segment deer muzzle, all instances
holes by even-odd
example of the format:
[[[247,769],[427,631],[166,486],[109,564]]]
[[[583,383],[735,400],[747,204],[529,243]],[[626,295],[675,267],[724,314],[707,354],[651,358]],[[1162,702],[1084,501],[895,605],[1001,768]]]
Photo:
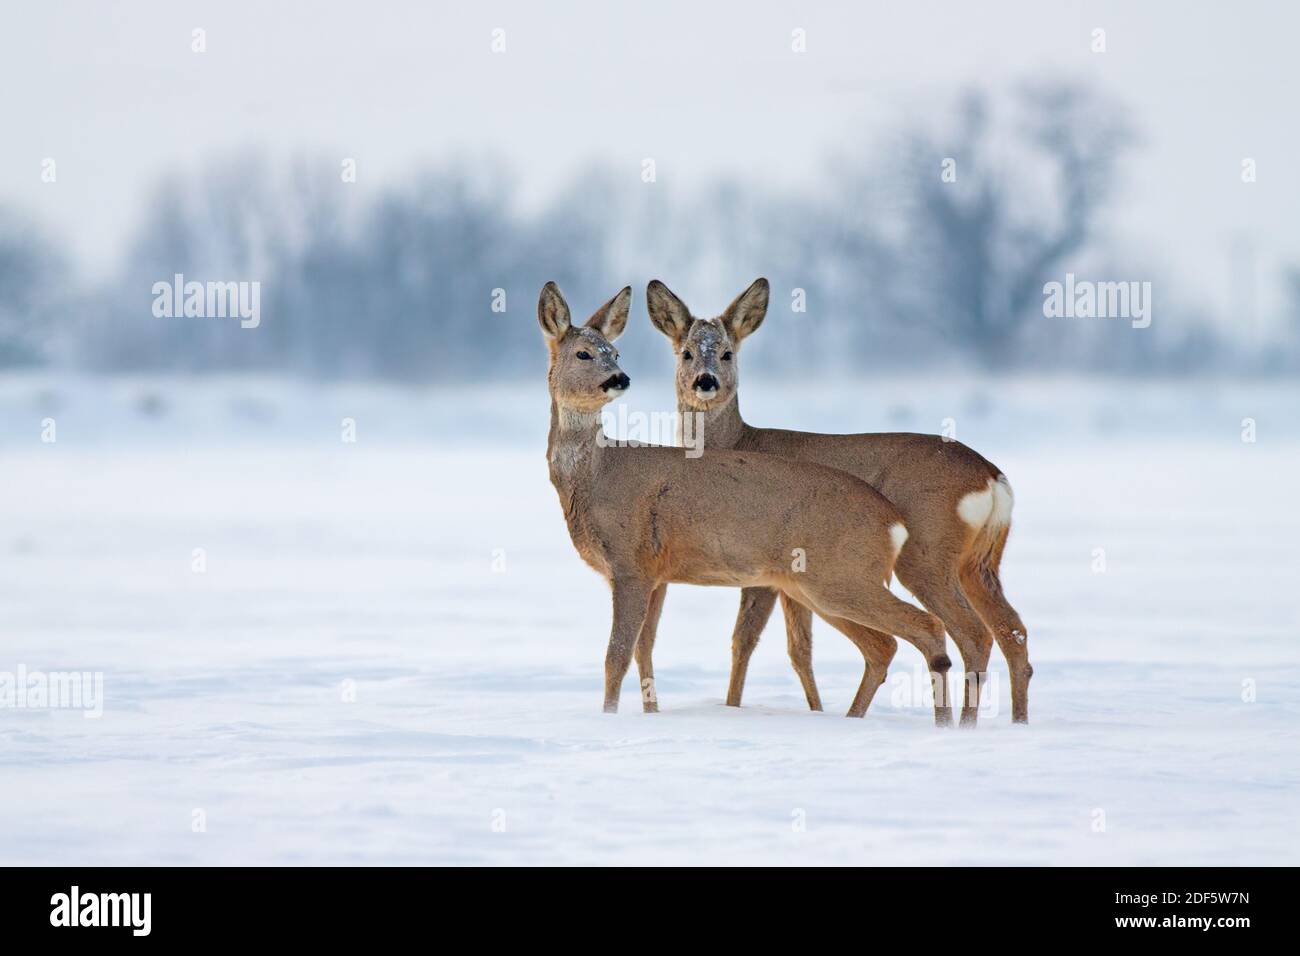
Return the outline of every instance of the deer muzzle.
[[[705,398],[713,397],[717,392],[719,388],[719,383],[715,376],[709,373],[704,373],[697,377],[693,385],[694,389],[699,396]]]
[[[602,383],[601,388],[606,394],[625,391],[630,385],[630,378],[624,373],[620,372],[612,375]]]

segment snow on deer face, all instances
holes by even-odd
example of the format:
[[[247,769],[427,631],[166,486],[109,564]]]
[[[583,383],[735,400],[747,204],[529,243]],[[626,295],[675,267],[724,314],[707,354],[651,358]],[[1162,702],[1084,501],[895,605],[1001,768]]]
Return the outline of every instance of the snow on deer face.
[[[548,383],[553,398],[562,407],[580,411],[595,411],[624,392],[630,385],[630,380],[618,365],[619,353],[611,343],[624,330],[630,309],[631,289],[627,287],[598,309],[583,326],[571,326],[569,308],[555,283],[548,281],[539,298],[538,318],[551,353]]]
[[[724,405],[735,397],[738,381],[736,356],[742,340],[758,328],[765,316],[769,291],[767,280],[759,278],[717,318],[701,319],[693,317],[686,305],[661,282],[653,280],[647,290],[647,302],[652,323],[671,340],[676,358],[676,387],[679,403],[696,410],[705,410]]]

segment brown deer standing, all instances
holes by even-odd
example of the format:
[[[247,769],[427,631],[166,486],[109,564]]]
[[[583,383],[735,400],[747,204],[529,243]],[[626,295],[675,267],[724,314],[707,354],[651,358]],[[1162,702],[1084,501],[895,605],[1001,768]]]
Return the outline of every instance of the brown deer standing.
[[[768,282],[760,277],[716,319],[700,320],[661,282],[652,280],[646,292],[651,322],[671,340],[676,356],[676,391],[681,414],[699,413],[704,417],[696,427],[697,443],[702,437],[705,459],[720,449],[759,452],[830,466],[861,478],[885,496],[900,511],[909,533],[894,570],[911,593],[943,622],[960,652],[967,669],[961,723],[973,726],[994,638],[1009,662],[1013,722],[1027,722],[1030,667],[1025,625],[1003,595],[998,570],[1009,531],[1013,499],[1010,485],[1000,470],[967,446],[935,436],[905,433],[834,435],[753,427],[743,422],[738,409],[736,355],[744,338],[753,333],[765,318],[769,295]],[[777,599],[777,590],[751,587],[744,590],[733,636],[733,663],[727,703],[739,707],[749,659]],[[812,709],[822,709],[811,669],[811,612],[782,593],[790,656]],[[866,633],[855,639],[872,669],[886,666],[896,645],[886,634]],[[862,716],[871,698],[855,700],[850,716]],[[941,702],[936,697],[936,720],[943,722]]]
[[[941,621],[895,596],[885,586],[907,533],[895,509],[866,483],[835,469],[748,452],[718,451],[699,458],[688,458],[679,447],[618,447],[601,440],[600,409],[629,386],[611,342],[623,331],[628,317],[632,290],[625,288],[580,326],[571,326],[569,309],[555,283],[547,283],[541,292],[537,314],[550,352],[548,382],[552,405],[547,462],[574,544],[583,559],[610,582],[613,594],[613,622],[605,663],[605,711],[617,711],[621,684],[635,648],[645,711],[657,711],[651,658],[654,635],[667,582],[773,589],[814,610],[852,637],[861,628],[879,629],[913,643],[925,655],[936,687],[943,687],[949,667]],[[867,701],[885,677],[868,667],[857,695]]]

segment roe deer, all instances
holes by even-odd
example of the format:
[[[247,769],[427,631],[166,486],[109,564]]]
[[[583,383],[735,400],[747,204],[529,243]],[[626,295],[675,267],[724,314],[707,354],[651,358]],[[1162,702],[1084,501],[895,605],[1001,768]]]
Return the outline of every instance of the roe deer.
[[[911,593],[943,622],[966,663],[966,687],[961,714],[962,725],[974,725],[992,644],[996,638],[1010,669],[1013,722],[1028,722],[1029,665],[1026,627],[1003,595],[998,570],[1010,527],[1013,496],[1005,475],[970,447],[935,436],[905,433],[835,435],[750,427],[738,411],[736,355],[744,338],[754,332],[765,318],[769,295],[768,282],[760,277],[716,319],[698,319],[661,281],[651,281],[646,292],[650,321],[671,340],[676,356],[676,390],[680,412],[702,414],[697,436],[706,449],[705,458],[721,449],[760,452],[830,466],[861,478],[885,496],[900,511],[909,533],[894,570]],[[739,707],[748,661],[778,597],[775,589],[745,588],[733,635],[733,665],[727,703]],[[822,709],[811,670],[811,612],[781,594],[790,656],[812,710]],[[870,666],[881,667],[892,657],[894,642],[881,634],[858,634],[857,642]],[[850,715],[861,716],[870,700],[856,701]],[[942,721],[940,700],[936,697],[936,719]]]
[[[645,711],[657,711],[651,656],[659,612],[668,582],[774,589],[815,610],[841,629],[874,628],[894,634],[919,648],[927,660],[935,686],[943,685],[950,665],[940,620],[893,595],[885,585],[907,533],[895,509],[865,482],[834,469],[753,453],[722,451],[691,459],[679,448],[659,446],[620,447],[596,441],[601,432],[600,409],[630,386],[611,341],[624,331],[632,293],[627,287],[598,309],[584,326],[571,326],[569,309],[555,283],[548,282],[540,294],[538,316],[549,350],[548,387],[551,399],[548,463],[573,542],[581,557],[611,583],[614,618],[605,661],[605,711],[616,712],[622,683],[635,647]],[[858,694],[869,699],[885,676],[868,668]]]

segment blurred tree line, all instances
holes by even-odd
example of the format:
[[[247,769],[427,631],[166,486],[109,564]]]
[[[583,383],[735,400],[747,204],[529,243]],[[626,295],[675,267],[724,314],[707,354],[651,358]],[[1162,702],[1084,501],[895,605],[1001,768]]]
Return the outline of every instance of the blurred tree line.
[[[971,365],[984,369],[1077,370],[1172,374],[1215,368],[1300,368],[1300,268],[1290,274],[1292,334],[1260,358],[1226,336],[1194,303],[1180,302],[1102,227],[1135,137],[1120,105],[1069,83],[1037,83],[996,102],[974,91],[963,96],[944,137],[924,128],[903,130],[881,147],[831,158],[819,189],[787,195],[733,180],[685,195],[666,185],[603,169],[588,169],[539,208],[520,209],[507,174],[465,165],[425,171],[400,185],[379,188],[345,181],[331,162],[301,162],[273,171],[251,154],[159,186],[115,276],[99,287],[80,287],[50,241],[0,215],[0,367],[48,362],[111,371],[265,370],[311,377],[428,381],[506,378],[537,370],[544,362],[534,320],[537,291],[554,278],[583,316],[628,282],[634,286],[634,315],[623,352],[640,358],[633,367],[666,368],[670,356],[644,317],[644,285],[660,277],[700,314],[715,314],[758,274],[772,279],[773,299],[766,326],[746,355],[747,364],[792,374]],[[1152,281],[1157,291],[1152,327],[1134,330],[1124,319],[1050,319],[1043,316],[1043,286],[1070,271],[1082,279]],[[262,320],[255,330],[221,318],[156,318],[151,287],[179,273],[188,281],[259,281]]]

